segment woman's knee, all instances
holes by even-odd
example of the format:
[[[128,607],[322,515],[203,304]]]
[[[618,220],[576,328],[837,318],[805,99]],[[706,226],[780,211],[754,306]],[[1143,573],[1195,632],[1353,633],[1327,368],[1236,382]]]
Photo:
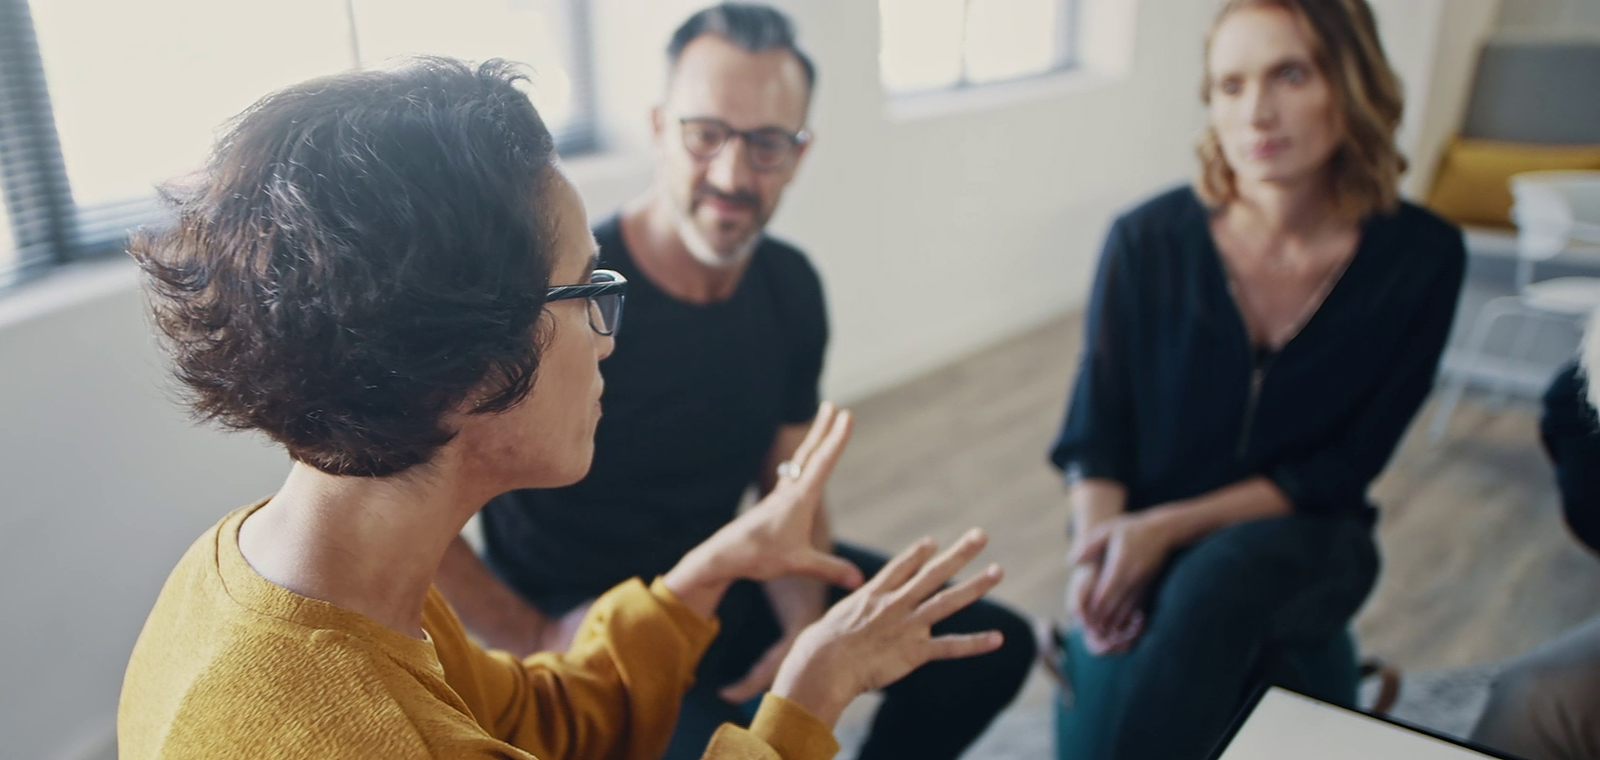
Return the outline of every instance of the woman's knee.
[[[1333,613],[1311,628],[1337,627],[1352,614],[1369,591],[1376,574],[1376,551],[1367,528],[1340,520],[1292,516],[1247,522],[1219,530],[1172,559],[1152,595],[1151,621],[1164,616],[1174,623],[1253,629],[1280,627],[1283,611],[1314,599],[1317,611]]]

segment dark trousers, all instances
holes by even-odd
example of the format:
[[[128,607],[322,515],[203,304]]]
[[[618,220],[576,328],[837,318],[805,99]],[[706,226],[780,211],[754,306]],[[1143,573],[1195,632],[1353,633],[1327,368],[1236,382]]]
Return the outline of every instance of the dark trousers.
[[[1378,559],[1370,525],[1365,518],[1293,516],[1242,523],[1217,531],[1170,559],[1154,587],[1147,611],[1147,629],[1127,654],[1092,658],[1082,665],[1093,677],[1074,678],[1074,704],[1063,715],[1057,756],[1079,760],[1197,760],[1205,758],[1230,724],[1245,697],[1263,680],[1301,689],[1294,673],[1280,670],[1284,651],[1325,641],[1342,630],[1366,598],[1377,576]]]
[[[1006,639],[1001,649],[979,657],[928,663],[887,689],[858,758],[917,758],[923,760],[958,757],[1016,696],[1034,661],[1035,645],[1029,624],[1018,614],[982,599],[933,627],[934,633],[968,633],[998,628]],[[724,702],[717,691],[741,679],[782,633],[761,584],[740,581],[731,587],[718,610],[722,630],[700,663],[695,684],[683,700],[678,725],[665,757],[669,760],[692,760],[701,756],[715,730],[724,722],[747,726],[750,716],[742,706]],[[857,565],[868,579],[887,562],[884,557],[851,545],[837,544],[834,553]],[[844,597],[844,589],[830,589],[830,604]]]

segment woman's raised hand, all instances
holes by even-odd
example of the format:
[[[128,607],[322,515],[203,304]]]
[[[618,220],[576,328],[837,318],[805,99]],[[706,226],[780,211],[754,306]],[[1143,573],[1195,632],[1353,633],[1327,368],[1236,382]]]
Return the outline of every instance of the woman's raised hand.
[[[861,694],[887,686],[928,661],[969,657],[992,652],[1004,643],[1000,631],[934,636],[930,627],[978,599],[998,584],[1004,574],[997,565],[991,565],[978,575],[948,588],[943,585],[982,550],[988,539],[981,530],[973,529],[936,558],[936,543],[925,538],[901,552],[863,586],[837,604],[802,632],[780,668],[771,692],[796,702],[831,726],[850,701]]]
[[[842,453],[852,428],[852,416],[824,401],[808,433],[791,460],[785,464],[775,487],[766,497],[696,547],[665,576],[665,583],[690,607],[708,617],[727,584],[736,579],[763,581],[794,574],[809,575],[839,587],[854,589],[863,583],[860,570],[847,561],[815,547],[812,537],[826,482]]]

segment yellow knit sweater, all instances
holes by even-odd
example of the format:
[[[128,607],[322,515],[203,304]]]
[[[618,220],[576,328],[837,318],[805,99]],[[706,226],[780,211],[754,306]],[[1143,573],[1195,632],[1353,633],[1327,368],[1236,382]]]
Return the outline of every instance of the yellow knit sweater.
[[[298,595],[269,582],[251,568],[238,549],[238,527],[259,504],[230,514],[189,548],[167,581],[133,651],[120,697],[118,733],[121,760],[187,760],[199,758],[539,758],[654,759],[663,753],[696,664],[717,628],[681,604],[659,580],[649,587],[634,579],[596,600],[570,650],[564,654],[542,653],[520,661],[503,652],[487,652],[472,642],[441,595],[430,589],[422,617],[427,639],[417,640],[332,604]],[[839,749],[829,729],[800,706],[769,694],[749,730],[725,725],[714,737],[704,757],[722,760],[825,760]]]

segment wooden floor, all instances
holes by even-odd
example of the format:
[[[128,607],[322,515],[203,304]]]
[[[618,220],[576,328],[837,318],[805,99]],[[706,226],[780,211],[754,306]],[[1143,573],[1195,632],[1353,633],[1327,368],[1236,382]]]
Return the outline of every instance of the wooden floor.
[[[1377,589],[1356,622],[1361,648],[1410,670],[1451,667],[1513,656],[1600,611],[1600,563],[1570,539],[1561,522],[1548,465],[1538,447],[1534,408],[1523,404],[1492,413],[1470,398],[1459,407],[1445,440],[1433,446],[1418,423],[1373,493],[1383,509],[1379,532],[1385,564]],[[1080,343],[1078,319],[1064,319],[854,405],[858,430],[829,487],[838,535],[890,551],[928,534],[946,543],[970,525],[983,526],[993,536],[986,556],[1004,564],[1009,575],[995,595],[1038,617],[1060,617],[1067,513],[1061,484],[1044,455],[1060,419]],[[1032,683],[1022,702],[1046,698],[1041,682]]]

